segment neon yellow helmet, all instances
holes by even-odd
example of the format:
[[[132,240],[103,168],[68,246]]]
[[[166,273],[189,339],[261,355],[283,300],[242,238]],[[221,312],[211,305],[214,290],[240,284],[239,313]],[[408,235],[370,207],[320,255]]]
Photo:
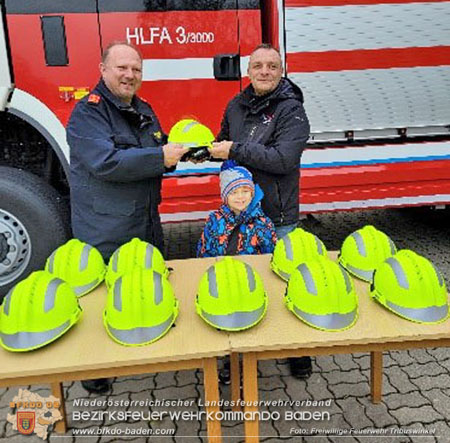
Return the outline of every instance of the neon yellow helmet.
[[[196,300],[196,311],[207,323],[216,328],[229,331],[237,331],[247,329],[255,325],[264,317],[267,307],[267,300],[262,281],[257,272],[253,270],[251,266],[230,257],[226,257],[209,268],[201,279]]]
[[[166,334],[176,320],[178,313],[178,303],[170,283],[164,276],[155,270],[137,267],[127,273],[117,278],[108,290],[107,305],[103,315],[103,320],[107,333],[114,341],[127,346],[140,346],[154,342]]]
[[[78,297],[85,295],[103,282],[106,270],[104,261],[99,251],[95,248],[88,244],[84,243],[77,239],[72,239],[55,250],[46,261],[45,270],[57,277],[67,282],[72,288]]]
[[[54,341],[70,329],[79,319],[82,312],[75,293],[66,282],[45,271],[38,271],[33,273],[13,287],[5,297],[0,308],[0,345],[9,351],[20,352],[33,350],[44,346]]]
[[[133,269],[137,266],[146,269],[153,269],[167,277],[169,273],[163,257],[161,253],[156,247],[149,243],[141,240],[137,238],[133,238],[132,240],[119,247],[110,258],[106,275],[106,283],[109,288],[113,284],[115,279]]]
[[[212,143],[215,138],[211,130],[206,126],[193,119],[184,119],[177,122],[171,129],[169,133],[168,140],[169,142],[174,143],[181,144],[187,148],[212,147]]]
[[[358,316],[358,298],[352,280],[345,270],[336,263],[327,258],[318,256],[298,265],[291,275],[286,292],[285,301],[287,308],[295,314],[300,320],[317,329],[328,331],[339,331],[347,329],[354,325]]]
[[[327,251],[325,246],[321,240],[316,236],[300,228],[296,229],[277,241],[271,261],[271,269],[284,280],[288,281],[292,272],[298,264],[318,255],[327,257]]]
[[[384,261],[376,270],[371,288],[371,296],[384,306],[396,314],[411,321],[421,323],[439,323],[445,320],[449,314],[446,286],[441,274],[431,261],[410,250],[400,250],[393,256]]]
[[[369,224],[347,236],[342,245],[340,252],[338,261],[345,269],[356,277],[367,282],[371,282],[373,278],[373,274],[376,267],[389,257],[395,254],[397,250],[395,244],[386,234]]]

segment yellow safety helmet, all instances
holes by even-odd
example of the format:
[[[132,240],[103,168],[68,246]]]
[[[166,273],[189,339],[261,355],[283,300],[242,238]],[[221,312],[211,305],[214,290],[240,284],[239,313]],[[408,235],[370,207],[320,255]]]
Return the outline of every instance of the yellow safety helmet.
[[[339,263],[349,272],[358,278],[371,283],[376,267],[389,257],[395,254],[397,250],[393,241],[383,232],[370,225],[367,225],[347,236],[342,245],[339,256]]]
[[[431,261],[410,250],[400,250],[393,256],[387,259],[376,269],[371,287],[371,296],[382,305],[396,314],[410,321],[421,323],[440,323],[448,317],[449,313],[447,294],[445,282],[441,274]]]
[[[271,260],[271,269],[284,280],[288,281],[292,272],[298,264],[318,255],[327,257],[327,251],[325,246],[321,240],[316,236],[300,228],[296,229],[277,241]]]
[[[317,329],[328,331],[339,331],[347,329],[354,325],[358,316],[358,298],[352,281],[346,271],[337,264],[329,259],[318,255],[318,256],[298,265],[291,275],[285,297],[285,303],[289,310],[305,323]]]
[[[191,119],[183,119],[176,123],[169,132],[168,142],[180,144],[190,149],[189,151],[182,156],[181,161],[195,160],[200,161],[206,160],[210,158],[210,149],[215,138],[212,132],[209,128],[195,120]]]
[[[15,352],[21,352],[33,350],[44,346],[54,341],[70,329],[80,318],[82,311],[79,305],[77,297],[69,284],[45,271],[37,271],[15,285],[6,295],[0,308],[0,343],[3,348]]]
[[[211,130],[206,126],[193,119],[182,119],[173,126],[169,132],[168,141],[172,143],[181,144],[186,147],[191,148],[207,147],[211,148],[215,138]]]
[[[137,266],[146,269],[152,269],[157,271],[167,278],[169,271],[162,255],[158,248],[147,242],[141,240],[137,238],[133,238],[132,240],[119,247],[110,258],[106,275],[106,283],[109,288],[112,285],[115,279],[133,269]]]
[[[178,312],[178,302],[175,296],[171,285],[167,278],[155,270],[136,267],[126,274],[118,277],[108,291],[107,304],[103,317],[104,324],[108,334],[114,341],[127,346],[140,346],[154,342],[166,334],[177,318]]]
[[[55,250],[46,261],[45,270],[57,277],[67,282],[72,288],[77,296],[80,297],[87,294],[103,282],[106,270],[104,261],[100,253],[96,248],[77,239],[72,239]]]
[[[225,257],[209,268],[201,279],[196,300],[196,311],[207,323],[216,328],[231,331],[237,331],[247,329],[257,324],[264,317],[267,307],[267,299],[261,278],[248,264],[230,257]]]

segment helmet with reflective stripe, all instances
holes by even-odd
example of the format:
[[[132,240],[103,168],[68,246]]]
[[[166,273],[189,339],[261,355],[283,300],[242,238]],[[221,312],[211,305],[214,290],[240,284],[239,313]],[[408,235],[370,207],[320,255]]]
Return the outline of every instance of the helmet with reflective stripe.
[[[420,323],[438,323],[444,321],[449,315],[448,303],[445,282],[441,274],[431,261],[410,250],[401,250],[393,256],[387,259],[376,269],[371,287],[371,296],[384,306],[403,318]]]
[[[215,138],[211,130],[206,126],[193,119],[184,119],[177,122],[171,129],[167,140],[172,143],[182,144],[185,147],[189,148],[208,147],[212,147],[212,143]]]
[[[77,239],[72,239],[55,250],[47,260],[45,270],[57,277],[67,282],[72,288],[78,297],[85,295],[103,282],[106,270],[106,266],[100,253],[97,249],[88,244],[84,243]]]
[[[134,238],[120,247],[112,255],[109,262],[106,275],[106,282],[108,287],[112,285],[115,279],[133,269],[137,266],[146,269],[153,269],[167,277],[169,272],[165,264],[164,258],[159,250],[154,246],[147,242],[141,240],[137,238]]]
[[[262,281],[257,272],[253,270],[251,266],[230,257],[226,257],[210,267],[202,277],[199,286],[196,302],[196,311],[207,323],[216,328],[231,331],[237,331],[247,329],[257,324],[263,317],[267,308],[267,300]]]
[[[344,241],[341,248],[339,256],[339,263],[349,272],[358,278],[368,282],[372,282],[374,270],[386,259],[396,253],[396,247],[393,241],[383,232],[370,225],[368,225],[349,235]]]
[[[339,331],[352,327],[358,318],[358,300],[352,280],[345,270],[336,263],[325,257],[318,256],[298,265],[291,275],[285,297],[286,306],[300,319],[309,325],[320,330],[333,331]]]
[[[69,284],[45,271],[36,271],[14,286],[5,297],[0,308],[0,343],[6,350],[20,352],[39,348],[57,339],[79,320],[82,311],[80,307],[76,296]]]
[[[127,273],[118,277],[108,291],[107,304],[103,317],[104,324],[108,334],[114,341],[127,346],[137,346],[149,344],[159,339],[167,333],[177,317],[178,313],[178,302],[174,295],[173,289],[168,279],[155,270],[137,267]]]
[[[284,280],[288,281],[291,273],[296,267],[300,263],[317,256],[327,256],[327,251],[325,246],[321,240],[316,236],[300,228],[298,228],[277,241],[271,261],[271,269]]]

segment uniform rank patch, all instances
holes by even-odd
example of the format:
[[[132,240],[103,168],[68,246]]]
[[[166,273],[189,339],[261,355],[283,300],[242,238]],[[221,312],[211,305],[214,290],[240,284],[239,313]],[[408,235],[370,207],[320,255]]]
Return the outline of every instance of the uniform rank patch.
[[[92,103],[97,104],[100,102],[101,98],[99,95],[94,94],[90,94],[88,98],[88,103]]]
[[[162,136],[162,135],[161,131],[157,131],[153,133],[153,136],[159,141],[161,140]]]

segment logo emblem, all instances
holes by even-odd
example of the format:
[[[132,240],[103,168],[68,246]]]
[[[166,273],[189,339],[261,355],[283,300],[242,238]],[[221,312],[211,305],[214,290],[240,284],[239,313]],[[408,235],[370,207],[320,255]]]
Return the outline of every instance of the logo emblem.
[[[162,135],[161,131],[157,131],[153,133],[153,136],[159,141],[160,139],[161,141]]]
[[[64,419],[59,409],[61,406],[61,400],[52,395],[48,397],[42,397],[25,389],[19,389],[18,395],[14,396],[13,400],[9,402],[9,407],[14,410],[7,414],[7,421],[11,424],[14,431],[18,431],[24,435],[29,435],[34,433],[47,442],[48,426]]]
[[[34,431],[35,425],[35,412],[25,411],[17,411],[17,428],[20,433],[26,435],[30,434]]]
[[[268,114],[263,114],[262,117],[263,122],[262,120],[263,125],[269,125],[272,120],[274,116],[272,113],[272,115]]]

